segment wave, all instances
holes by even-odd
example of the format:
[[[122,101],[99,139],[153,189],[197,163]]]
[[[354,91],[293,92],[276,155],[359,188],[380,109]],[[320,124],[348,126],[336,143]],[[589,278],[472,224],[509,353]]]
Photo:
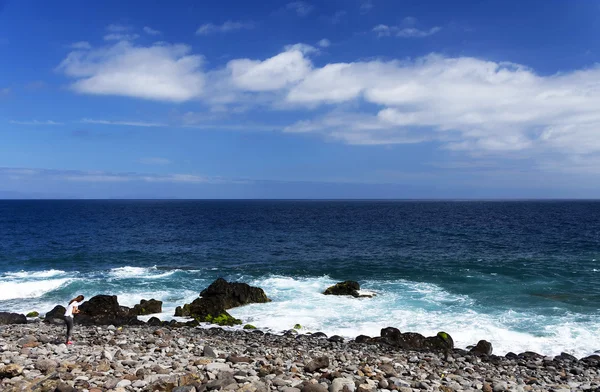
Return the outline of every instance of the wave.
[[[262,287],[273,302],[266,304],[254,304],[229,310],[232,315],[254,325],[277,333],[291,328],[296,324],[301,324],[304,331],[321,331],[329,335],[335,334],[350,338],[360,335],[378,336],[382,327],[394,326],[404,332],[417,332],[430,337],[442,330],[453,336],[456,347],[465,348],[483,339],[493,342],[495,354],[505,354],[510,351],[519,352],[530,350],[547,355],[557,355],[564,351],[580,357],[592,354],[591,348],[600,347],[600,338],[596,332],[600,326],[600,316],[581,322],[572,322],[577,315],[545,316],[525,311],[508,311],[493,313],[491,309],[482,309],[468,296],[451,293],[434,284],[408,281],[364,282],[363,288],[378,293],[376,297],[368,299],[322,295],[322,290],[336,282],[326,276],[315,278],[294,278],[282,276],[272,276],[253,280],[250,284]]]
[[[18,278],[45,278],[57,276],[66,274],[66,271],[61,270],[49,269],[51,270],[35,271],[25,271],[23,270],[18,272],[14,272],[4,273],[5,277]]]
[[[155,279],[165,278],[170,276],[180,271],[179,269],[171,270],[167,272],[157,274],[158,269],[156,266],[150,267],[138,267],[126,266],[124,267],[113,268],[109,271],[109,275],[114,278],[125,279],[132,278]]]
[[[54,279],[38,281],[24,281],[20,282],[10,281],[0,281],[0,300],[8,300],[24,298],[38,298],[61,287],[62,287],[72,281],[72,279],[65,278],[63,279]]]

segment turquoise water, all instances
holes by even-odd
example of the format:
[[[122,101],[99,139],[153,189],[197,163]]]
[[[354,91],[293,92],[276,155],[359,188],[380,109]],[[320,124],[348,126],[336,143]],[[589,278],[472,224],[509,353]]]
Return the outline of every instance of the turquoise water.
[[[130,306],[142,299],[156,298],[164,301],[162,319],[170,319],[176,306],[189,302],[218,276],[263,287],[273,302],[233,309],[230,313],[262,328],[280,331],[299,323],[309,330],[352,337],[360,334],[375,335],[386,325],[430,335],[442,330],[451,334],[460,348],[477,342],[480,338],[492,341],[496,353],[531,350],[550,355],[565,351],[581,357],[600,349],[600,202],[577,201],[454,201],[0,201],[0,310],[27,312],[31,310],[45,311],[81,293],[89,297],[102,293],[117,294],[121,303]],[[348,279],[358,280],[363,288],[378,294],[374,299],[361,299],[324,296],[320,294],[329,284]]]

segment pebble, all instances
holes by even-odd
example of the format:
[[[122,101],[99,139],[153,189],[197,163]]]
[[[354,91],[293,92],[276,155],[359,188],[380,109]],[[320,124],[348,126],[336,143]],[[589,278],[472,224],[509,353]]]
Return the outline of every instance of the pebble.
[[[503,357],[491,356],[480,357],[458,350],[449,353],[448,358],[438,353],[405,351],[383,345],[333,341],[312,338],[306,335],[288,336],[216,329],[128,326],[122,328],[77,326],[73,334],[78,344],[73,347],[60,344],[65,327],[39,323],[34,325],[3,326],[0,336],[0,390],[8,392],[27,390],[43,390],[63,392],[109,390],[113,392],[151,391],[198,392],[217,390],[236,392],[353,392],[480,391],[489,392],[591,391],[600,390],[600,371],[597,360],[584,361],[565,355],[551,358],[532,355]]]

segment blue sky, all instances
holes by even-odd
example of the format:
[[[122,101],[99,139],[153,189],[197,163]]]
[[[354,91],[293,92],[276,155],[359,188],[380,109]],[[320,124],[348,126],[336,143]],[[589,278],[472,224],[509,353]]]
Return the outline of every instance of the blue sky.
[[[600,0],[488,1],[332,0],[314,1],[174,1],[104,1],[100,2],[0,0],[0,198],[573,198],[600,198]]]

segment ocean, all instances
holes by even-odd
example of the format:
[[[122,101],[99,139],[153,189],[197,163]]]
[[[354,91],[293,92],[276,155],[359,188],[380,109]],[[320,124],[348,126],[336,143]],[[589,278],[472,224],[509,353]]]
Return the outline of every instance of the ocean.
[[[151,297],[164,301],[161,319],[171,319],[176,306],[190,302],[217,277],[262,287],[273,302],[231,309],[230,314],[267,331],[280,332],[301,323],[303,332],[317,331],[351,337],[361,334],[377,336],[381,328],[389,326],[430,336],[442,330],[453,336],[456,346],[464,348],[483,338],[493,343],[495,354],[531,350],[548,356],[566,352],[582,358],[600,349],[600,202],[592,201],[177,201],[15,201],[0,201],[0,311],[45,312],[81,293],[88,298],[98,294],[116,294],[120,303],[129,306]],[[357,280],[363,289],[377,293],[375,298],[352,298],[321,295],[325,288],[341,280]]]

